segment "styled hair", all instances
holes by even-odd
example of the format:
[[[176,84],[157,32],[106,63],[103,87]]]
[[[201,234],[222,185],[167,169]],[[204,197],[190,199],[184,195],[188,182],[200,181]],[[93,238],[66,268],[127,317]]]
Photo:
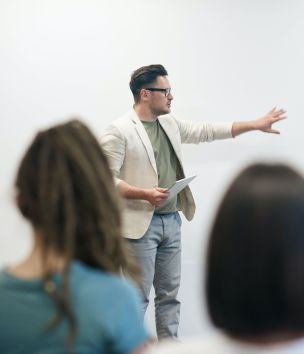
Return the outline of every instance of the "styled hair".
[[[64,317],[68,319],[72,336],[76,333],[76,323],[69,299],[69,286],[68,275],[70,263],[74,260],[78,260],[91,267],[105,271],[119,274],[123,268],[130,276],[137,277],[137,269],[127,255],[124,242],[121,233],[120,209],[117,194],[107,160],[97,140],[86,125],[77,120],[72,120],[66,123],[57,125],[38,133],[26,152],[22,160],[17,173],[15,185],[17,190],[19,208],[24,217],[30,221],[36,231],[42,247],[44,264],[44,282],[45,288],[57,307],[57,312],[50,327],[55,326]],[[55,289],[51,286],[52,272],[49,268],[48,257],[50,253],[59,255],[66,260],[66,267],[62,274],[62,287]]]
[[[219,207],[211,233],[208,247],[207,260],[206,292],[208,309],[213,324],[224,331],[237,336],[254,336],[278,333],[293,333],[304,330],[304,178],[292,168],[282,164],[256,164],[247,168],[239,174],[227,191]]]
[[[167,76],[168,74],[166,70],[162,65],[158,64],[151,64],[153,65],[144,66],[139,68],[132,73],[131,78],[129,85],[136,103],[139,102],[140,96],[140,90],[155,82],[158,76]]]

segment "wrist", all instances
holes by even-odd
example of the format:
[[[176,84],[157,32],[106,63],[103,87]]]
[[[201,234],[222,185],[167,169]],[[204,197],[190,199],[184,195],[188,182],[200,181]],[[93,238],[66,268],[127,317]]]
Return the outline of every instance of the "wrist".
[[[258,121],[259,123],[259,119],[254,120],[249,122],[249,126],[251,127],[251,130],[257,130],[261,129],[259,127]]]
[[[150,197],[150,190],[148,189],[140,189],[139,195],[139,199],[141,199],[149,201]]]

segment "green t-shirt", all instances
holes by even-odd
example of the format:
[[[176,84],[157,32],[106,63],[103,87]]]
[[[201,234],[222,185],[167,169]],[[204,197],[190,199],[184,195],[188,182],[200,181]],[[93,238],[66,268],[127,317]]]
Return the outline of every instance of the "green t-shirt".
[[[177,157],[167,136],[157,118],[154,122],[141,121],[146,130],[152,145],[156,162],[157,169],[158,173],[158,186],[161,188],[167,188],[171,187],[176,180],[177,162]],[[164,214],[177,211],[177,197],[175,196],[166,203],[160,206],[156,207],[155,212]]]

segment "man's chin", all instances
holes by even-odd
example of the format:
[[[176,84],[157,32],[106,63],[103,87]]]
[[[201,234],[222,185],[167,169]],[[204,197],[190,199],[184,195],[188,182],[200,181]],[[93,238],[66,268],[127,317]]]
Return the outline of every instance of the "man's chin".
[[[158,116],[160,116],[168,114],[172,111],[171,110],[170,108],[166,108],[168,109],[163,109],[161,112],[160,110],[155,114]]]
[[[164,110],[162,114],[162,115],[169,114],[171,112],[171,108],[168,108]]]

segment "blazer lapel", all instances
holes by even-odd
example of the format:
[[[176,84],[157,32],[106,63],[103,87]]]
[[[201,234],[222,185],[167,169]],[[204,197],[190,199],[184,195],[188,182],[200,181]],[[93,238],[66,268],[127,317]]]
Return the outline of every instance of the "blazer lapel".
[[[156,174],[157,174],[157,170],[155,158],[153,148],[147,133],[143,125],[137,115],[135,111],[133,111],[131,115],[131,119],[138,134],[145,148],[150,161],[152,166],[154,169]]]

